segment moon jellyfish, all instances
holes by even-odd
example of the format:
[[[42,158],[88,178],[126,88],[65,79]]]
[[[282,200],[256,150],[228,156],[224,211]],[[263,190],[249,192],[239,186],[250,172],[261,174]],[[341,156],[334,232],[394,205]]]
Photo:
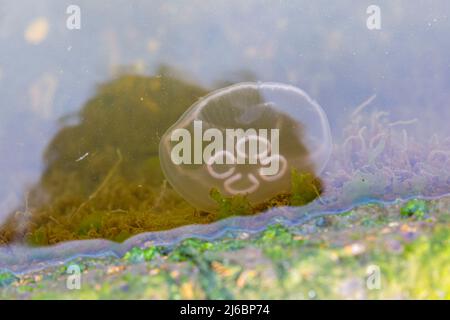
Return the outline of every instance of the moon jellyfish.
[[[303,91],[295,87],[279,83],[240,83],[213,92],[198,101],[188,109],[174,125],[162,136],[159,150],[162,169],[167,179],[174,189],[196,208],[210,212],[217,212],[217,203],[209,196],[213,188],[228,197],[244,195],[252,205],[258,205],[282,193],[289,193],[291,186],[291,171],[308,172],[316,176],[320,175],[330,156],[332,145],[329,124],[323,109]]]

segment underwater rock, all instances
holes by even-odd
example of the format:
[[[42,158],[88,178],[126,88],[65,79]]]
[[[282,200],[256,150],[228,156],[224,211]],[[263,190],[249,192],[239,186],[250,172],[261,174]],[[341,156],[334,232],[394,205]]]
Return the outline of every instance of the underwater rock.
[[[206,223],[210,217],[194,217],[192,208],[174,192],[165,188],[164,176],[159,163],[158,149],[161,135],[200,97],[207,94],[207,90],[195,83],[179,76],[169,66],[161,66],[154,77],[124,73],[98,86],[94,95],[85,102],[76,113],[64,116],[61,120],[59,129],[49,142],[43,155],[44,167],[40,179],[26,191],[26,202],[28,208],[21,206],[15,209],[0,227],[0,243],[24,242],[35,245],[46,245],[71,240],[103,238],[121,242],[133,235],[147,231],[167,229],[192,223]]]
[[[160,161],[164,174],[174,189],[189,202],[199,209],[210,212],[217,212],[217,203],[209,196],[213,189],[226,196],[245,195],[252,205],[260,204],[280,194],[290,192],[292,170],[303,173],[310,173],[317,176],[322,172],[331,154],[332,144],[328,121],[323,109],[303,91],[293,86],[277,83],[240,83],[213,92],[198,101],[189,108],[174,125],[167,130],[161,139],[159,150]]]

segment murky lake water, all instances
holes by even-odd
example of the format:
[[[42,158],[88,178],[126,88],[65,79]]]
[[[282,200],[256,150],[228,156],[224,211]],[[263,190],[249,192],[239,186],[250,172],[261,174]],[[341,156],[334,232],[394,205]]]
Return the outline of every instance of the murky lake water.
[[[293,222],[301,222],[306,213],[343,210],[355,204],[371,200],[389,201],[416,196],[438,196],[450,192],[450,130],[448,124],[450,117],[450,2],[444,1],[376,1],[381,11],[381,30],[369,30],[366,25],[368,1],[245,1],[216,1],[208,3],[196,0],[176,1],[78,1],[82,28],[73,30],[67,28],[69,1],[4,1],[0,3],[0,90],[1,102],[0,135],[0,223],[6,223],[13,215],[20,216],[11,222],[19,230],[5,236],[5,242],[25,238],[35,244],[59,242],[56,235],[51,234],[51,229],[71,222],[71,215],[87,208],[86,199],[97,192],[116,164],[121,166],[120,179],[112,180],[118,187],[103,197],[96,197],[96,215],[121,210],[134,212],[139,219],[146,220],[140,213],[150,209],[168,213],[167,203],[180,211],[186,210],[179,201],[160,191],[166,188],[159,168],[157,146],[161,135],[192,103],[212,90],[243,81],[269,81],[289,84],[303,89],[322,106],[328,118],[335,148],[323,177],[325,192],[309,206],[290,210],[276,209],[254,217],[233,219],[210,225],[187,227],[174,233],[166,232],[144,236],[154,241],[166,243],[191,234],[218,235],[226,229],[258,229],[277,217]],[[87,220],[75,219],[81,239],[97,238],[106,222],[93,215]],[[95,253],[112,247],[106,242],[80,242],[73,245],[65,244],[58,250],[67,257],[80,251]],[[0,267],[32,258],[18,247],[16,256],[2,248]],[[124,233],[114,231],[109,239],[121,241],[134,234],[139,226]],[[132,199],[121,190],[132,185],[145,187],[131,191]],[[30,220],[45,227],[31,231],[25,224]],[[111,229],[123,222],[114,215],[107,227]],[[143,230],[166,230],[172,225],[162,223],[154,229],[143,226]],[[193,223],[206,223],[215,219],[197,216]],[[142,111],[130,114],[125,107],[135,105]],[[114,105],[118,105],[116,114],[107,110]],[[119,147],[123,158],[118,161],[116,151]],[[189,225],[189,219],[175,226]]]

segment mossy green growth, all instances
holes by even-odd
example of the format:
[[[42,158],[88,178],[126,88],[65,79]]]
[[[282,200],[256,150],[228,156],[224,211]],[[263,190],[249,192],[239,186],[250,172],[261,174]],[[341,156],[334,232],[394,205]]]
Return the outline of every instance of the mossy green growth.
[[[186,261],[197,267],[200,275],[199,280],[199,286],[203,289],[206,299],[233,299],[233,296],[227,288],[223,286],[222,282],[212,267],[214,259],[204,252],[214,249],[213,243],[194,238],[190,238],[185,240],[170,253],[169,260],[173,262],[179,262]]]
[[[244,215],[255,214],[274,207],[283,206],[302,206],[307,204],[321,195],[323,187],[320,179],[310,172],[298,172],[295,168],[291,172],[291,189],[289,193],[281,193],[262,203],[252,206],[251,204],[245,195],[237,195],[229,197],[222,195],[218,189],[212,188],[210,192],[210,197],[218,204],[219,218],[229,217],[235,215]]]
[[[165,182],[158,155],[160,136],[198,99],[209,91],[192,81],[178,77],[168,68],[161,66],[157,76],[144,76],[126,73],[98,86],[94,96],[83,105],[78,112],[61,119],[60,128],[48,145],[43,155],[44,169],[40,180],[27,191],[28,214],[25,220],[22,208],[17,208],[0,228],[0,244],[9,243],[13,241],[22,241],[32,245],[50,245],[65,241],[101,238],[121,242],[134,235],[144,232],[166,230],[185,225],[211,222],[212,215],[201,215],[185,201]]]
[[[121,242],[139,233],[166,230],[187,225],[209,223],[232,216],[244,216],[258,213],[274,207],[306,204],[321,194],[321,182],[311,173],[292,172],[292,190],[278,195],[260,204],[251,205],[245,195],[230,197],[222,196],[218,190],[212,189],[210,195],[218,204],[218,213],[200,212],[190,205],[167,184],[160,166],[158,153],[160,137],[186,110],[190,105],[206,94],[208,90],[193,82],[178,78],[169,71],[163,68],[157,72],[160,76],[148,77],[139,75],[125,74],[99,86],[94,96],[75,114],[62,119],[60,128],[48,145],[43,156],[45,168],[40,179],[27,193],[28,212],[14,211],[0,228],[0,245],[19,240],[33,246],[50,245],[65,241],[101,238]]]
[[[10,272],[0,272],[0,288],[3,287],[5,287],[17,281],[18,279],[15,275]]]
[[[426,201],[418,199],[414,199],[409,201],[401,208],[400,213],[403,217],[414,217],[418,219],[422,219],[425,218],[429,211],[429,207]]]
[[[237,195],[230,197],[226,197],[221,194],[220,191],[213,187],[210,192],[210,197],[217,203],[219,211],[219,217],[227,217],[233,215],[248,215],[253,213],[253,208],[248,200],[245,196],[241,195]]]
[[[147,261],[147,262],[152,260],[160,254],[160,248],[156,247],[141,248],[139,247],[133,247],[130,251],[126,252],[126,253],[123,257],[123,259],[129,262],[134,263],[138,263],[142,262]]]
[[[240,233],[230,232],[225,237],[211,241],[198,239],[187,239],[174,246],[161,246],[161,259],[154,260],[143,269],[141,265],[129,265],[125,268],[119,268],[113,276],[106,272],[110,266],[123,265],[123,257],[119,262],[115,257],[105,258],[80,257],[71,262],[87,266],[86,276],[93,281],[92,285],[82,286],[81,290],[67,290],[64,285],[57,285],[59,280],[64,284],[67,278],[64,268],[56,267],[58,272],[51,272],[52,268],[41,271],[42,280],[36,281],[34,272],[20,276],[20,281],[0,291],[0,299],[80,299],[84,298],[99,299],[233,299],[302,299],[306,298],[339,299],[450,299],[450,275],[447,270],[450,263],[450,226],[448,218],[448,200],[436,206],[433,202],[427,202],[434,219],[425,224],[419,221],[407,221],[415,238],[405,237],[402,228],[390,227],[387,220],[380,224],[373,224],[363,229],[365,217],[371,217],[375,214],[392,217],[397,223],[400,210],[396,207],[388,208],[388,212],[381,208],[364,206],[353,211],[355,219],[350,221],[343,215],[334,215],[336,230],[309,233],[313,221],[303,226],[288,227],[281,224],[270,225],[257,234],[244,236]],[[369,265],[379,266],[381,273],[381,289],[371,291],[366,285]],[[356,243],[362,245],[363,250],[357,252],[353,250]],[[390,246],[392,239],[396,239],[395,247]],[[5,276],[10,282],[11,273]],[[309,294],[313,289],[314,297]]]
[[[310,172],[299,172],[295,169],[292,169],[291,174],[291,195],[290,204],[293,206],[301,206],[306,204],[310,202],[319,197],[322,191],[322,184],[320,180]]]
[[[280,224],[275,224],[267,227],[267,229],[263,232],[261,236],[258,240],[259,243],[279,243],[287,245],[292,243],[293,239],[293,235],[287,228]]]
[[[169,256],[170,260],[175,261],[185,261],[190,259],[205,252],[205,251],[213,249],[213,243],[199,239],[194,238],[190,238],[186,239],[181,243],[171,252]]]

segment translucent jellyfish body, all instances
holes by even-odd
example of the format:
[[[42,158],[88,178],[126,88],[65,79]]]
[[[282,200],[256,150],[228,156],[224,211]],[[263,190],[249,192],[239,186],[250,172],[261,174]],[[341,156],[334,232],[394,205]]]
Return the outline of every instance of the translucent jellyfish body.
[[[196,208],[210,212],[217,211],[217,203],[209,197],[211,190],[215,189],[221,192],[224,196],[245,195],[252,205],[260,204],[280,194],[289,192],[291,184],[291,173],[294,168],[299,172],[308,172],[319,176],[328,161],[332,146],[329,124],[323,109],[304,92],[293,86],[277,83],[241,83],[214,91],[191,106],[171,128],[162,136],[160,144],[160,161],[165,176],[174,189]]]

